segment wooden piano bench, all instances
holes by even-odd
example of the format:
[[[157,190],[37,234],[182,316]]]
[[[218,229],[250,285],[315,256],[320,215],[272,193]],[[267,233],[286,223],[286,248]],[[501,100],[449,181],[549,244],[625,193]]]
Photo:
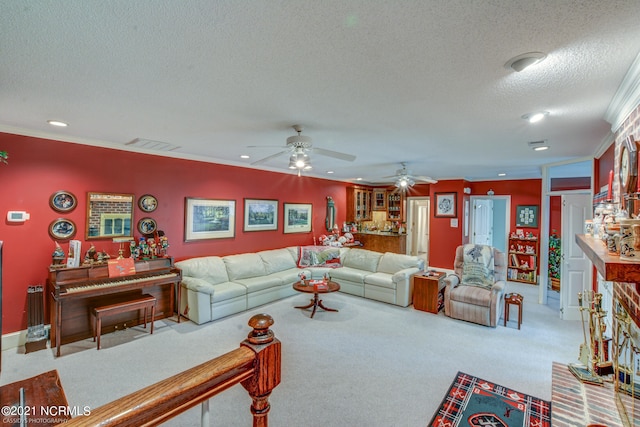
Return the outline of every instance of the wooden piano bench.
[[[147,318],[147,310],[150,309],[151,318],[150,319],[150,333],[153,334],[156,298],[147,294],[145,294],[138,298],[95,308],[92,310],[95,321],[95,324],[93,338],[95,342],[97,336],[97,349],[101,349],[100,335],[101,337],[102,318],[109,315],[113,315],[132,311],[144,309],[144,328],[146,328]]]

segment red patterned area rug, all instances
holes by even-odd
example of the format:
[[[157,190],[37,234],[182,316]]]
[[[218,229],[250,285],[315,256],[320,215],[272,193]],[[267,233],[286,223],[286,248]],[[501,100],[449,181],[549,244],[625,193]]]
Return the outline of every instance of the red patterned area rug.
[[[500,427],[549,427],[551,418],[551,403],[464,373],[458,372],[457,376],[428,426],[447,427],[467,426]]]

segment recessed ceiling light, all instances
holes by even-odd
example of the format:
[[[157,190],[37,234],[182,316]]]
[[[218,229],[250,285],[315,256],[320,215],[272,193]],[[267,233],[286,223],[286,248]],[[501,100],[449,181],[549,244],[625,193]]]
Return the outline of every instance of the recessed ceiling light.
[[[549,147],[547,146],[538,146],[540,147],[536,147],[535,146],[534,151],[543,151],[549,149]]]
[[[522,116],[521,115],[522,119],[529,121],[529,123],[535,123],[540,121],[546,117],[550,113],[546,111],[540,111],[542,112],[529,113]]]
[[[53,120],[49,120],[46,122],[53,126],[62,127],[66,127],[69,125],[66,123],[61,121]]]
[[[240,158],[244,159],[248,159],[251,157],[248,155],[240,155]]]
[[[512,69],[517,72],[520,72],[527,68],[544,60],[547,55],[541,52],[529,52],[517,56],[507,61],[504,66],[508,69]]]
[[[507,175],[506,173],[498,173],[499,178],[500,177],[503,177]]]
[[[326,172],[328,173],[326,174],[332,174],[335,172],[331,170],[330,170]]]
[[[359,177],[355,179],[358,181],[361,181],[362,179],[363,178]]]

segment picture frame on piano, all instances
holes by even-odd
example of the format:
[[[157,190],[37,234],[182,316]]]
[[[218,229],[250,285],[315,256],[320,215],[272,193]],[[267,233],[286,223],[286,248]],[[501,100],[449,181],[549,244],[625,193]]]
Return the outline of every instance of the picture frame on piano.
[[[187,197],[185,200],[185,242],[206,239],[231,238],[235,237],[235,200],[219,200],[200,198]]]

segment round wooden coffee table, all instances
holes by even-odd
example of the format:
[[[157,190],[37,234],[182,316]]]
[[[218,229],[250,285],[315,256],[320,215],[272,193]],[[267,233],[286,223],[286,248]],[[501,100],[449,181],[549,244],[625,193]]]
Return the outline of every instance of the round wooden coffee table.
[[[305,306],[296,306],[295,308],[303,309],[307,309],[313,307],[312,312],[310,317],[313,318],[317,308],[319,307],[326,311],[331,311],[336,312],[339,310],[326,307],[319,298],[319,293],[329,293],[337,291],[340,289],[340,285],[338,283],[331,281],[328,282],[328,289],[324,290],[318,290],[316,291],[314,286],[310,284],[308,280],[303,281],[299,281],[293,284],[293,287],[296,291],[308,293],[313,293],[314,297],[311,299],[309,304]]]

